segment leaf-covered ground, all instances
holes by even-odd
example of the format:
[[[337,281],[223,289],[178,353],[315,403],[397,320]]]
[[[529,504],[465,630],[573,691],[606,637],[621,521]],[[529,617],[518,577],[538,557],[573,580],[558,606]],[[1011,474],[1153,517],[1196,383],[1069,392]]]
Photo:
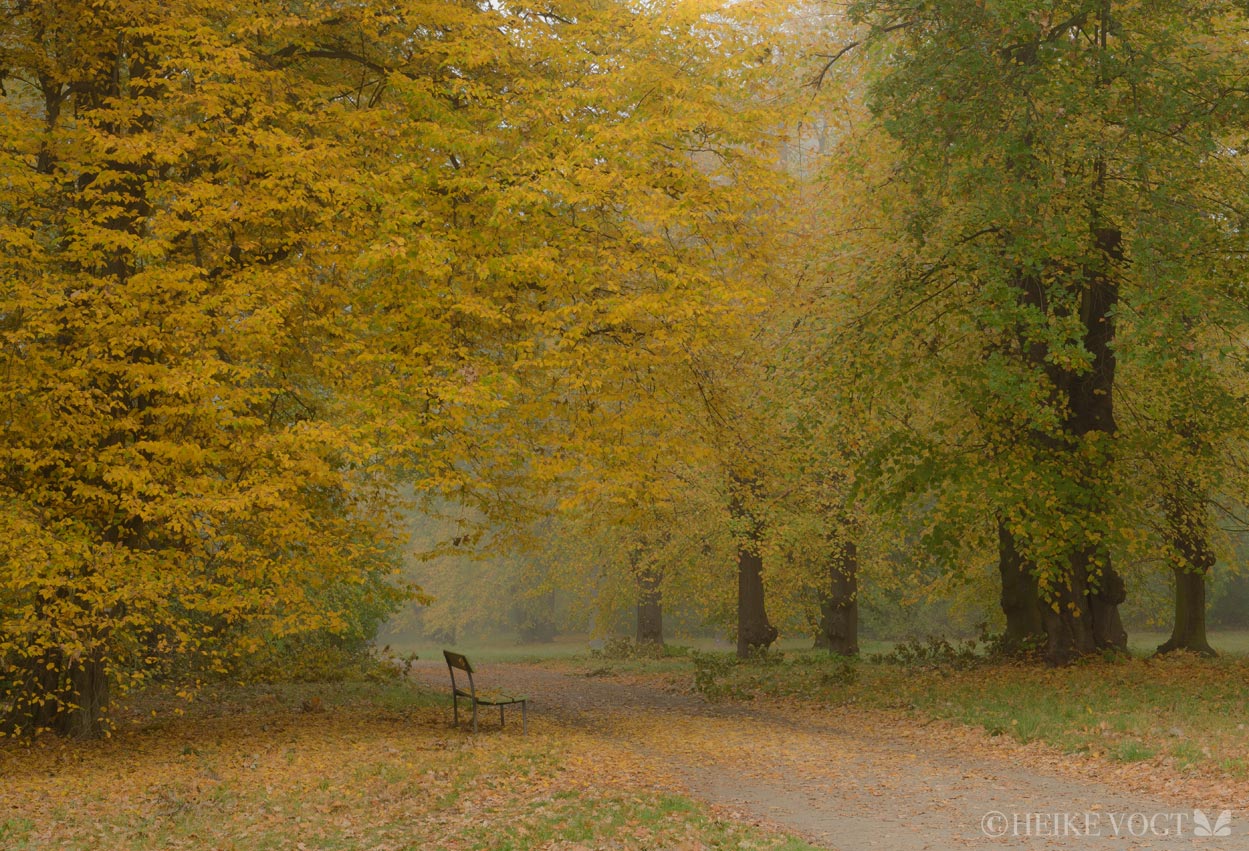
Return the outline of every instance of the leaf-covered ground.
[[[720,668],[714,684],[728,699],[710,703],[691,688],[691,660],[563,662],[558,670],[514,663],[480,665],[482,684],[526,691],[533,698],[529,736],[487,712],[480,735],[450,728],[444,665],[421,662],[415,673],[429,688],[379,684],[261,687],[206,693],[190,704],[157,698],[130,706],[107,741],[83,745],[50,738],[0,744],[0,849],[157,851],[167,849],[422,849],[596,851],[730,849],[941,851],[960,848],[1235,849],[1249,847],[1249,784],[1243,773],[1246,671],[1238,660],[1209,663],[1185,660],[1087,665],[1070,670],[862,665],[849,680],[834,662],[791,655],[781,662]],[[1001,839],[984,836],[981,820],[987,812],[1183,813],[1233,811],[1232,836],[1207,839],[1184,837]],[[1128,758],[1124,742],[1137,742],[1145,756]],[[303,710],[316,697],[322,711]]]
[[[640,762],[634,752],[543,717],[522,737],[518,726],[474,735],[449,727],[449,708],[405,687],[325,686],[251,689],[204,696],[181,717],[147,717],[148,706],[121,718],[117,732],[103,743],[79,744],[50,739],[0,744],[0,849],[66,851],[217,849],[257,850],[540,849],[771,849],[803,851],[809,846],[784,834],[716,813],[678,793],[668,775]],[[322,699],[322,711],[302,711],[304,700]]]
[[[1233,785],[1249,783],[1249,658],[1234,654],[1210,660],[1183,653],[1154,658],[1099,659],[1060,669],[1031,664],[994,663],[956,648],[943,659],[922,659],[904,665],[866,661],[850,664],[822,652],[790,650],[765,662],[738,663],[725,653],[646,658],[573,657],[544,663],[552,669],[619,682],[634,681],[677,692],[689,692],[700,686],[708,697],[759,704],[791,699],[804,703],[868,710],[900,711],[925,718],[955,721],[1025,744],[1039,741],[1067,754],[1092,756],[1107,762],[1138,764],[1134,773],[1156,777],[1165,773],[1196,781],[1202,778]]]
[[[1088,689],[1080,709],[1112,707],[1111,696],[1129,703],[1135,715],[1117,714],[1125,722],[1144,718],[1155,693],[1128,684],[1139,671],[1131,667],[1095,666],[1068,674],[1017,668],[926,671],[878,664],[851,685],[816,676],[829,690],[801,692],[800,669],[814,664],[746,666],[736,672],[734,688],[754,699],[709,703],[690,689],[688,671],[665,663],[666,673],[647,672],[647,665],[604,665],[600,658],[558,670],[503,664],[484,667],[482,678],[538,696],[537,714],[586,731],[668,770],[696,796],[737,813],[797,831],[820,846],[844,851],[1022,847],[1112,849],[1249,847],[1249,785],[1210,762],[1122,761],[1105,749],[1068,753],[1039,739],[997,734],[918,711],[911,698],[928,691],[941,700],[959,695],[967,708],[988,706],[1016,692],[1024,706],[1046,687],[1059,703],[1076,698],[1094,677],[1107,681],[1103,691]],[[981,820],[989,813],[1046,813],[1143,814],[1184,814],[1190,828],[1183,836],[1117,836],[1105,823],[1102,836],[1001,839],[984,835]],[[1190,819],[1196,810],[1237,813],[1231,837],[1194,838]],[[1165,670],[1178,688],[1228,676],[1227,672],[1198,676]],[[432,664],[417,672],[434,684],[447,675]],[[858,688],[880,689],[875,704],[855,699]],[[1168,711],[1183,713],[1182,702]]]

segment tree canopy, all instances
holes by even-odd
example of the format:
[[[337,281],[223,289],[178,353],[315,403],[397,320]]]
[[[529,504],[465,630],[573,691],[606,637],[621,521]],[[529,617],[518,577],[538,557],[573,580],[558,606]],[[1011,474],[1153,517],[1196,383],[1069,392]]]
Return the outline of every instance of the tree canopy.
[[[0,341],[4,354],[0,470],[0,704],[8,730],[98,734],[110,693],[160,677],[201,678],[310,637],[362,644],[406,596],[427,597],[399,579],[405,518],[448,512],[465,520],[429,551],[547,550],[541,569],[515,574],[523,585],[638,603],[639,636],[662,641],[661,601],[683,599],[731,630],[743,655],[768,647],[781,630],[805,629],[834,651],[856,653],[859,591],[1001,600],[1002,647],[1015,652],[1041,641],[1051,663],[1127,646],[1121,607],[1163,554],[1175,588],[1175,647],[1204,651],[1205,582],[1219,558],[1219,527],[1244,527],[1246,194],[1246,9],[1234,2],[859,0],[842,11],[799,4],[564,0],[536,5],[428,0],[318,4],[206,0],[85,2],[0,2]]]

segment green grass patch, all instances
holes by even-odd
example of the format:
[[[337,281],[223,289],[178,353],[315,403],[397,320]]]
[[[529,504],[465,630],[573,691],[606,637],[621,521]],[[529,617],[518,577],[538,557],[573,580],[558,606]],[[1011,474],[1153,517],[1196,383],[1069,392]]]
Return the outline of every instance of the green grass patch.
[[[1164,761],[1180,768],[1249,776],[1249,732],[1243,708],[1249,704],[1249,659],[1232,653],[1213,660],[1182,653],[1160,658],[1095,659],[1066,668],[985,660],[959,643],[919,642],[898,646],[887,656],[851,661],[808,649],[773,652],[742,663],[731,652],[696,652],[655,659],[615,659],[601,675],[654,674],[671,684],[683,685],[713,700],[767,701],[794,697],[826,704],[909,711],[928,717],[951,720],[1023,742],[1040,741],[1068,752],[1094,753],[1119,762]],[[563,669],[589,671],[603,665],[602,660],[584,657],[559,663]],[[1216,634],[1215,642],[1219,647],[1238,646],[1239,634]]]
[[[565,842],[583,844],[598,848],[645,849],[685,847],[736,849],[770,849],[774,851],[814,851],[813,847],[797,839],[767,834],[747,826],[714,818],[700,805],[686,798],[670,795],[618,796],[593,797],[567,794],[530,804],[518,819],[502,827],[494,824],[471,829],[466,835],[475,851],[527,851]]]
[[[1222,655],[1239,656],[1249,656],[1249,630],[1217,630],[1209,633],[1209,641],[1212,648]],[[1171,636],[1168,631],[1129,632],[1129,648],[1133,654],[1144,657],[1152,655]]]
[[[861,681],[847,699],[873,706],[902,706],[933,717],[947,718],[1024,741],[1040,740],[1068,752],[1094,752],[1125,763],[1171,756],[1180,767],[1224,768],[1224,761],[1242,759],[1249,749],[1242,708],[1249,702],[1249,665],[1242,659],[1208,660],[1184,657],[1155,661],[1131,659],[1114,662],[1100,661],[1059,670],[1027,666],[991,665],[971,670],[917,671],[886,665],[863,665]]]
[[[1155,748],[1141,742],[1130,740],[1116,744],[1112,750],[1113,757],[1119,761],[1126,762],[1136,762],[1149,760],[1153,758],[1157,752]]]
[[[586,635],[563,636],[552,642],[532,643],[475,640],[438,643],[425,640],[407,641],[394,640],[388,645],[395,654],[406,655],[414,652],[421,660],[442,662],[444,648],[465,654],[475,663],[545,663],[557,667],[564,665],[577,669],[597,653],[611,657],[610,647],[620,639],[592,639]],[[726,639],[677,637],[667,643],[668,658],[687,656],[693,651],[706,652],[733,652],[734,644]],[[682,669],[679,663],[665,664],[664,659],[633,658],[623,665],[624,660],[611,658],[611,668],[621,672],[659,672]],[[780,639],[774,646],[777,651],[801,653],[811,650],[812,643],[810,638],[791,638]],[[892,640],[863,639],[860,643],[863,654],[885,653],[893,649],[899,643]]]

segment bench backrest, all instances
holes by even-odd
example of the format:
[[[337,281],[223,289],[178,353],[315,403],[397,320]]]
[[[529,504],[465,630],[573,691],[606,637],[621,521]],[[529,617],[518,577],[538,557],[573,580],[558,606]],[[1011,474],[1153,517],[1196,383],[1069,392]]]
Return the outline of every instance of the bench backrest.
[[[467,674],[469,683],[469,691],[475,695],[475,686],[473,680],[473,669],[466,656],[444,649],[444,657],[447,663],[452,682],[453,691],[457,688],[455,673],[456,669],[463,671]]]
[[[466,656],[444,649],[443,653],[449,668],[462,670],[469,674],[473,673],[473,669]]]

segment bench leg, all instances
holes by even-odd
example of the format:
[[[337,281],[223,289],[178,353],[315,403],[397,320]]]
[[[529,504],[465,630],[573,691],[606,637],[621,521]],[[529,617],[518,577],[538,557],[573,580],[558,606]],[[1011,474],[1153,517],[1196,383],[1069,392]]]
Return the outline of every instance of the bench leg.
[[[458,695],[453,694],[453,725],[458,727]]]
[[[500,714],[500,718],[501,728],[505,725],[504,708],[503,704],[499,706]]]
[[[478,712],[478,706],[475,700],[473,703],[473,732],[476,733],[478,732],[478,722],[477,718]]]

